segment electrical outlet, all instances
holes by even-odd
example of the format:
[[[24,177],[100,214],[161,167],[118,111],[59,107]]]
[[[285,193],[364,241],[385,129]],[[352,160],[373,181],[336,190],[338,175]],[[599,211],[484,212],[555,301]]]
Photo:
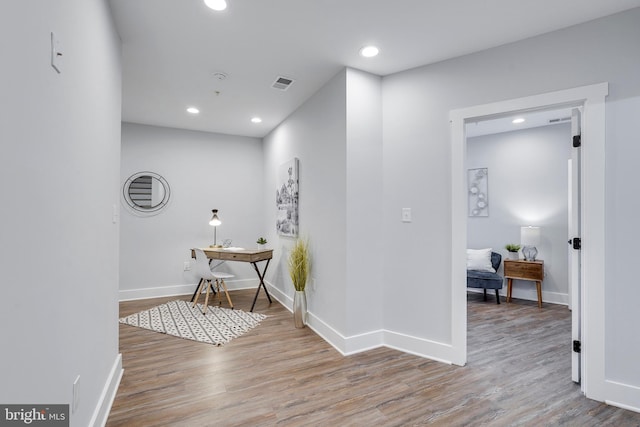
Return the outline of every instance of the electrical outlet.
[[[189,271],[191,270],[191,266],[189,261],[185,261],[183,265],[183,271]]]

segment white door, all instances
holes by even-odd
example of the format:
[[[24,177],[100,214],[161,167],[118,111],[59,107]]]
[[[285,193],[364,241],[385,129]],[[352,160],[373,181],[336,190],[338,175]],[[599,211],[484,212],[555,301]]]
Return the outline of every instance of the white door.
[[[580,212],[580,178],[581,150],[580,146],[581,130],[581,110],[575,107],[572,111],[572,139],[571,158],[569,162],[569,203],[568,234],[569,296],[569,307],[572,312],[572,381],[579,383],[581,378],[581,355],[580,351],[581,335],[581,288],[580,283],[581,261],[580,240],[581,235]]]

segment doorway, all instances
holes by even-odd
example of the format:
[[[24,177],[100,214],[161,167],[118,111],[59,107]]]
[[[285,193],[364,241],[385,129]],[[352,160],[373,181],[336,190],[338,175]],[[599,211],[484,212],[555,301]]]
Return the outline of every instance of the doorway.
[[[582,378],[581,387],[586,396],[596,400],[603,400],[605,391],[604,370],[604,289],[601,285],[604,281],[604,256],[601,250],[604,246],[604,99],[608,92],[608,83],[593,85],[455,110],[450,112],[452,152],[452,267],[452,364],[466,365],[467,355],[467,313],[466,286],[460,286],[466,279],[467,215],[466,182],[466,147],[465,124],[472,121],[495,118],[522,112],[530,112],[556,108],[582,107],[584,128],[581,167],[581,210],[583,214],[582,236],[591,243],[581,250],[581,264],[582,288],[580,316],[583,336],[591,344],[580,354]]]
[[[574,212],[579,219],[579,204],[573,209],[568,160],[581,149],[573,146],[572,129],[572,108],[562,108],[511,115],[503,118],[474,121],[466,124],[466,165],[468,177],[467,246],[472,249],[489,248],[503,257],[498,273],[504,275],[502,269],[511,257],[505,250],[505,244],[520,245],[522,226],[533,226],[539,233],[535,266],[544,270],[542,291],[544,304],[542,309],[533,308],[523,300],[538,302],[535,282],[514,280],[512,297],[521,301],[515,304],[496,305],[493,297],[483,304],[473,293],[480,289],[470,289],[468,301],[468,338],[469,363],[490,354],[494,343],[472,334],[477,328],[474,323],[495,319],[494,332],[499,342],[528,341],[535,347],[536,336],[525,337],[514,330],[514,321],[502,322],[516,313],[517,324],[526,320],[517,316],[526,316],[534,325],[537,319],[542,324],[553,313],[558,324],[539,336],[541,346],[551,333],[555,335],[553,339],[563,359],[571,354],[571,347],[565,343],[571,342],[571,312],[565,310],[567,305],[571,309],[570,292],[572,264],[575,260],[567,242]],[[486,183],[481,191],[474,171],[485,171],[479,183]],[[579,372],[579,358],[575,358],[576,369],[567,368],[566,373]],[[506,286],[499,292],[506,296]],[[580,378],[570,376],[576,383]],[[577,231],[571,237],[580,236]]]

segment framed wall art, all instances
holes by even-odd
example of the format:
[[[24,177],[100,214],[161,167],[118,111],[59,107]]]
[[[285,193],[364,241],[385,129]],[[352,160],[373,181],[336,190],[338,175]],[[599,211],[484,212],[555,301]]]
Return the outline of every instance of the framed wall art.
[[[276,194],[276,206],[277,210],[276,221],[276,227],[279,235],[291,237],[297,237],[299,224],[298,209],[299,189],[298,166],[299,162],[297,158],[293,158],[280,166],[278,170]]]
[[[467,171],[468,185],[468,215],[471,217],[489,217],[488,184],[488,168],[478,168],[476,169],[470,169]]]

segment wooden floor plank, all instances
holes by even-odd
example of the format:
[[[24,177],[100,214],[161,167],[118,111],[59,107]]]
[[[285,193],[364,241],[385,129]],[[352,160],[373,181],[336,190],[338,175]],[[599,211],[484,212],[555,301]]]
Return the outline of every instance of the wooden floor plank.
[[[259,326],[220,348],[120,324],[120,344],[125,372],[107,423],[107,427],[128,426],[381,426],[599,426],[640,427],[640,414],[609,406],[584,398],[570,378],[570,313],[566,307],[548,304],[540,311],[535,302],[516,300],[512,303],[498,305],[491,301],[484,302],[481,295],[470,293],[468,297],[468,364],[464,367],[451,366],[386,348],[344,357],[309,329],[296,329],[290,312],[276,302],[269,305],[265,298],[259,298],[255,311],[269,316]],[[119,305],[121,317],[176,299],[190,299],[184,296],[124,302]],[[251,307],[254,291],[231,291],[235,307],[247,310]]]

